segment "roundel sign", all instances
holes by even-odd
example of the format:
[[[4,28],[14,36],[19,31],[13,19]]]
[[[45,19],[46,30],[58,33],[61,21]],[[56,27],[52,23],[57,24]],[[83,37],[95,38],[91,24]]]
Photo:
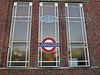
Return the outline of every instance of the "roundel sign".
[[[41,48],[46,52],[52,52],[57,48],[55,47],[59,47],[59,43],[55,43],[57,42],[52,38],[48,37],[49,38],[45,38],[40,44],[39,42],[39,47],[43,47]]]

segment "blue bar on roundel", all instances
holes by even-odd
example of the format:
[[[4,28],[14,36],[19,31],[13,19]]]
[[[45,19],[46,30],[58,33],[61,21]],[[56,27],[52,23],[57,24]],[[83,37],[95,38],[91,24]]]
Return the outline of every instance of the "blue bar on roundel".
[[[40,44],[39,42],[39,47],[59,47],[59,43],[55,43],[47,42],[41,42]]]

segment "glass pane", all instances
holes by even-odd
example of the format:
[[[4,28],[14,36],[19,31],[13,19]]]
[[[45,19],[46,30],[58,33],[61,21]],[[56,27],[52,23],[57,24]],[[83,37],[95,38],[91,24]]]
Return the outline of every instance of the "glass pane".
[[[32,6],[28,7],[30,8],[30,15],[28,16],[32,16]]]
[[[9,61],[7,66],[10,66],[10,62]]]
[[[84,14],[83,9],[84,8],[80,8],[81,16],[82,17],[84,17],[83,14],[84,16],[83,12]]]
[[[43,22],[40,21],[39,24],[39,42],[42,42],[41,37],[42,34],[41,33],[42,27],[41,29],[42,25]]]
[[[88,58],[88,48],[85,48],[86,56],[86,60],[90,60]]]
[[[39,66],[41,66],[41,62],[39,62]]]
[[[58,8],[56,6],[56,13],[55,14],[57,18],[58,16]]]
[[[13,16],[17,16],[15,15],[16,13],[16,6],[13,6]]]
[[[19,16],[28,16],[28,8],[30,7],[26,6],[18,6],[17,9],[16,15]]]
[[[77,61],[78,62],[77,58],[72,58],[73,61],[72,62],[70,58],[69,65],[70,66],[78,66],[78,65]]]
[[[78,62],[78,64],[79,66],[86,65],[86,62]]]
[[[57,48],[57,61],[59,61],[59,54],[60,56],[59,52],[59,48]]]
[[[56,62],[44,62],[43,61],[42,66],[56,66]]]
[[[42,7],[39,7],[39,16],[42,17],[43,17],[42,12]]]
[[[59,62],[57,62],[57,66],[59,66]]]
[[[14,26],[14,22],[11,22],[11,26],[10,37],[10,39],[9,37],[10,41],[12,41],[13,31]]]
[[[55,6],[55,3],[43,3],[43,6]]]
[[[48,37],[50,37],[54,39],[55,39],[55,23],[45,23],[44,21],[43,26],[43,35],[42,33],[43,37],[42,35],[43,39],[42,40]]]
[[[68,13],[67,6],[65,9],[66,13],[66,17],[68,17]]]
[[[79,6],[79,4],[71,3],[69,3],[68,6]]]
[[[56,34],[55,34],[56,36],[55,39],[56,37],[55,41],[59,42],[59,25],[57,21],[56,23]]]
[[[8,53],[9,57],[8,55],[8,61],[10,61],[11,53],[11,48],[7,49],[9,50],[9,55]]]
[[[68,51],[69,61],[71,61],[71,54],[72,54],[70,50],[70,48],[68,48]]]
[[[87,37],[86,39],[86,34],[84,33],[86,32],[85,28],[86,30],[85,25],[86,24],[82,23],[83,29],[84,41],[86,41]]]
[[[71,49],[72,53],[71,51],[72,55],[72,61],[77,61],[78,59],[78,61],[81,60],[85,60],[84,48],[73,48]],[[75,60],[74,59],[75,57]]]
[[[52,7],[43,7],[43,16],[49,16],[47,15],[55,16],[55,10],[54,9],[56,8]]]
[[[80,8],[69,8],[69,17],[80,17]]]
[[[29,5],[29,3],[23,2],[25,3],[21,2],[23,3],[20,2],[16,4],[19,5]]]
[[[29,56],[30,58],[29,52],[29,48],[27,48],[27,56],[26,61],[29,61]]]
[[[12,61],[11,66],[25,66],[25,62],[13,62]]]
[[[69,35],[70,37],[69,32],[69,24],[70,23],[66,22],[66,29],[67,39],[69,42]]]
[[[81,23],[70,23],[70,33],[71,41],[82,41],[83,39],[82,34],[82,30]]]
[[[27,61],[26,66],[29,66],[29,63]]]
[[[39,61],[41,61],[41,48],[39,48]]]
[[[31,33],[30,35],[31,31],[30,32],[31,28],[31,22],[27,22],[29,23],[28,34],[27,33],[28,37],[27,36],[28,40],[26,41],[30,41],[31,37]]]
[[[27,23],[29,22],[15,22],[15,26],[14,37],[14,41],[26,41],[27,35]]]
[[[12,61],[25,61],[26,49],[27,48],[22,48],[16,47],[18,48],[13,48],[12,51]]]
[[[49,53],[43,52],[42,53],[42,61],[56,61],[56,52]]]

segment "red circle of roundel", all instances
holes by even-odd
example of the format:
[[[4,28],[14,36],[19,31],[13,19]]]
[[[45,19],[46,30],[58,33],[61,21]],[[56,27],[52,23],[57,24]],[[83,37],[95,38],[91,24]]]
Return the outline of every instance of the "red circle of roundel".
[[[52,52],[56,49],[55,48],[54,46],[51,50],[48,50],[44,47],[41,48],[46,52]],[[47,40],[52,40],[50,41],[56,42],[53,38],[47,37],[49,38],[45,38],[42,42],[45,42]]]

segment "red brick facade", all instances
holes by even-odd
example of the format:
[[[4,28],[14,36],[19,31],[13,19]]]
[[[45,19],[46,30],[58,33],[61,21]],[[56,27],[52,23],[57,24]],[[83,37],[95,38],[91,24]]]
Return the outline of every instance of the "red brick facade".
[[[90,63],[90,67],[86,68],[68,68],[68,60],[67,43],[66,28],[65,11],[65,7],[64,3],[68,1],[67,0],[62,2],[63,1],[58,1],[59,13],[59,32],[60,38],[59,36],[60,42],[60,67],[62,68],[38,68],[37,64],[38,64],[38,31],[39,13],[39,1],[33,1],[32,22],[31,33],[31,37],[30,58],[30,68],[18,69],[10,69],[6,67],[7,56],[8,46],[10,30],[11,23],[12,11],[13,5],[13,1],[4,0],[0,0],[0,75],[10,75],[14,74],[15,75],[23,75],[21,74],[28,75],[58,75],[56,74],[61,75],[100,75],[100,0],[71,0],[69,1],[81,2],[83,1],[84,12],[85,16],[85,20],[87,35],[89,51]],[[89,1],[91,2],[86,2]]]

